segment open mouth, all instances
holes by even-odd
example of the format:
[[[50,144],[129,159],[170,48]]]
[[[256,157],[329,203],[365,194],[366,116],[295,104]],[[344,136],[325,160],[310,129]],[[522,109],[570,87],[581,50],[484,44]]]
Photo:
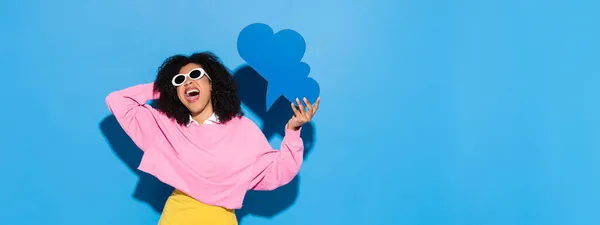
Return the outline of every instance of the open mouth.
[[[192,103],[198,100],[199,98],[200,91],[198,89],[194,88],[189,88],[191,89],[186,89],[185,96],[186,100],[190,103]]]

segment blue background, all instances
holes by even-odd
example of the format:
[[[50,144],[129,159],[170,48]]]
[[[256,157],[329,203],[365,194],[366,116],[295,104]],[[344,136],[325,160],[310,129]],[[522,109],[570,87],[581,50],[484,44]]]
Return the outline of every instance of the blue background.
[[[244,63],[236,49],[237,34],[247,25],[258,22],[269,24],[274,30],[293,29],[304,37],[308,46],[303,61],[311,66],[311,76],[320,84],[321,108],[305,136],[311,139],[310,152],[297,180],[273,193],[250,193],[247,208],[241,211],[241,224],[338,224],[551,225],[556,224],[573,225],[600,224],[600,95],[598,11],[599,3],[591,1],[476,1],[472,0],[324,1],[311,0],[207,1],[176,0],[38,1],[0,1],[1,146],[0,169],[0,222],[13,225],[32,224],[56,225],[155,224],[159,217],[156,200],[170,190],[135,170],[136,150],[119,134],[103,100],[109,92],[139,83],[152,81],[161,62],[172,54],[209,50],[215,52],[234,71],[243,71]],[[245,105],[248,115],[261,126],[276,116]],[[272,144],[277,147],[281,137],[273,131]]]

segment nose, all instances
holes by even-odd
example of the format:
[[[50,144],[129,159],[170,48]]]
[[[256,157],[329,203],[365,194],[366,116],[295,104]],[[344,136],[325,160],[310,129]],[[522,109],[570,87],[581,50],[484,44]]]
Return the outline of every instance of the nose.
[[[193,83],[192,82],[191,80],[187,80],[184,82],[184,86],[187,86]]]

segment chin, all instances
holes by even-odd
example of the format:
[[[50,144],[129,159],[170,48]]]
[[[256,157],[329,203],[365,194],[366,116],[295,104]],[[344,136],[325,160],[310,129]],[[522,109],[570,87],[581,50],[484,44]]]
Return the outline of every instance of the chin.
[[[193,109],[195,110],[190,110],[190,111],[192,115],[196,115],[202,113],[203,111],[203,109]]]
[[[198,114],[204,111],[206,107],[200,106],[202,104],[197,103],[193,103],[193,104],[187,106],[188,110],[194,115]]]

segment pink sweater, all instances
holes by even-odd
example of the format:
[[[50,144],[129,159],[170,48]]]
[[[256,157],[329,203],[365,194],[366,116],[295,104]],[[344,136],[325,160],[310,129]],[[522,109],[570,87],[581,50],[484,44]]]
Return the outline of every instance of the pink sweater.
[[[147,104],[149,100],[158,98],[158,94],[153,92],[153,83],[138,85],[110,93],[106,98],[106,103],[120,125],[136,144],[144,153],[138,169],[154,176],[163,182],[179,190],[204,203],[232,209],[240,209],[247,190],[272,190],[288,183],[296,176],[303,161],[303,142],[300,136],[300,130],[296,131],[286,129],[280,150],[273,150],[262,131],[247,117],[235,118],[225,123],[185,127],[178,124]]]

